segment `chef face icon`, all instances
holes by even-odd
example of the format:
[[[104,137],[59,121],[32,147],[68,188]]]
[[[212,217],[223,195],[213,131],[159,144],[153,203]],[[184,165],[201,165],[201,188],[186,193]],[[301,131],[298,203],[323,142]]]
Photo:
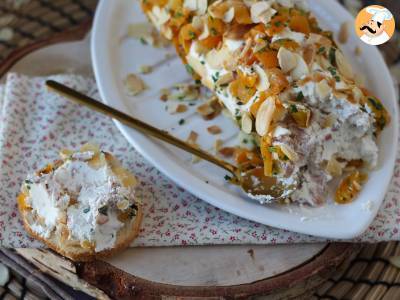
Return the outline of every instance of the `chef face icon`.
[[[382,44],[386,42],[390,39],[393,34],[395,25],[393,16],[389,10],[383,7],[374,5],[367,7],[361,11],[357,17],[356,22],[356,27],[357,33],[362,41],[370,45],[378,45]]]

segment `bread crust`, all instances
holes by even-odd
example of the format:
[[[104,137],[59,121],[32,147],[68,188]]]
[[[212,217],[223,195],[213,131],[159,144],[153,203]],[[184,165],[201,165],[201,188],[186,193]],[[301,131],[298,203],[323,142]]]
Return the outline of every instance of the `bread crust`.
[[[46,238],[33,231],[27,219],[31,210],[22,208],[18,202],[18,208],[22,217],[25,230],[34,238],[42,242],[51,249],[64,256],[69,258],[74,261],[89,261],[102,258],[109,257],[123,250],[129,246],[134,239],[138,236],[143,215],[143,211],[141,206],[139,206],[134,220],[124,225],[124,226],[118,233],[117,243],[110,249],[106,249],[99,252],[95,252],[87,249],[80,248],[80,252],[68,250],[64,245],[58,244],[55,241],[56,237],[54,231],[50,237],[51,238]],[[121,239],[121,232],[128,233]]]

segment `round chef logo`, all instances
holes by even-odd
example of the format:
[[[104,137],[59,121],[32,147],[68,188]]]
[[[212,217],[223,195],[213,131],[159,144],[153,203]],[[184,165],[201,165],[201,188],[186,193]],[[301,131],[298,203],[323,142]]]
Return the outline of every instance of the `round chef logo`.
[[[393,35],[395,31],[395,21],[392,13],[386,8],[382,6],[376,5],[372,5],[367,7],[360,11],[357,17],[355,22],[356,32],[362,41],[370,45],[380,45],[387,42]]]

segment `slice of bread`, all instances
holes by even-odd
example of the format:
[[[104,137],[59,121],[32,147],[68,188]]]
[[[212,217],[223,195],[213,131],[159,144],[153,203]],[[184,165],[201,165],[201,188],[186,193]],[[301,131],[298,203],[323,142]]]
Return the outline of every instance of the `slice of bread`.
[[[134,210],[130,209],[129,213],[119,212],[126,217],[117,220],[123,220],[123,225],[116,233],[116,237],[112,247],[108,247],[97,252],[93,242],[79,240],[75,238],[72,238],[66,222],[58,221],[54,229],[47,235],[41,234],[35,229],[38,219],[42,218],[26,201],[29,196],[29,189],[24,188],[24,184],[22,190],[18,198],[18,206],[26,231],[33,237],[43,242],[50,248],[64,256],[76,261],[86,261],[100,258],[110,256],[129,246],[138,234],[143,214],[139,201],[134,201]],[[80,151],[82,153],[88,149],[96,151],[96,155],[88,162],[97,168],[105,163],[112,169],[113,173],[124,185],[132,187],[136,184],[136,178],[125,169],[121,167],[120,163],[109,153],[97,151],[95,146],[84,146]],[[59,160],[37,172],[37,175],[46,174],[55,170],[64,164],[64,160]],[[64,211],[65,219],[69,216]],[[65,152],[60,155],[65,156]],[[68,151],[69,155],[73,153]]]

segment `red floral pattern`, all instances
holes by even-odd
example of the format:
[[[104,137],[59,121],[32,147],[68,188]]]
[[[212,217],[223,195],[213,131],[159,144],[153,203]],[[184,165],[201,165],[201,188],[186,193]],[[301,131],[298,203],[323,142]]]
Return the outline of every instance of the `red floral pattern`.
[[[51,93],[46,92],[44,85],[45,78],[31,78],[16,74],[9,74],[5,85],[0,88],[0,209],[0,242],[3,246],[18,247],[40,247],[40,243],[28,237],[23,228],[17,209],[15,200],[20,188],[20,184],[28,174],[57,158],[57,149],[66,148],[75,149],[89,141],[99,144],[102,148],[115,154],[138,178],[140,182],[136,194],[144,201],[144,222],[134,246],[161,246],[215,244],[265,244],[311,242],[322,242],[322,239],[261,225],[222,211],[195,197],[173,183],[141,157],[123,137],[110,119],[99,114],[73,104]],[[371,242],[400,239],[399,227],[400,221],[400,159],[398,159],[393,180],[385,200],[376,218],[366,233],[355,240]],[[93,79],[73,75],[60,75],[51,77],[98,99],[97,90]]]

